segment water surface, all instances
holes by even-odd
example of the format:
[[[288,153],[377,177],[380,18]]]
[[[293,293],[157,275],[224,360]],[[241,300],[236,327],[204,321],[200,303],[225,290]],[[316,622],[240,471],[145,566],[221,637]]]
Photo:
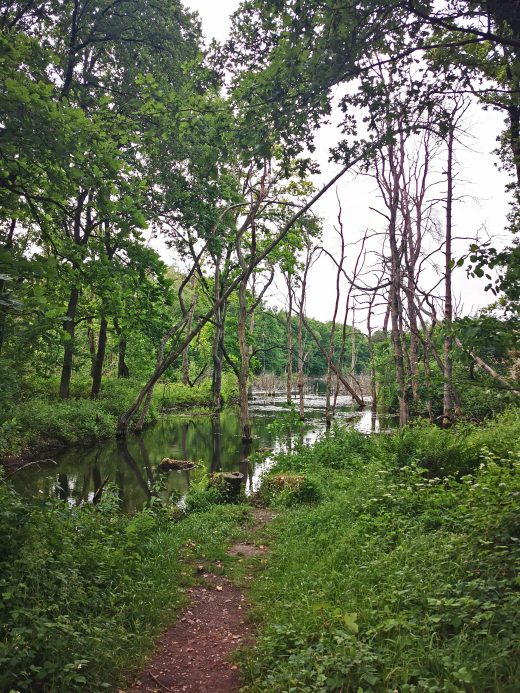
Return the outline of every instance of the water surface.
[[[250,401],[254,440],[250,446],[244,446],[241,439],[238,415],[236,409],[226,409],[219,416],[169,415],[163,417],[139,436],[130,436],[124,440],[111,440],[89,446],[68,448],[51,456],[56,463],[32,465],[14,475],[13,482],[17,489],[25,495],[42,494],[47,497],[57,497],[68,501],[70,505],[92,500],[95,492],[106,479],[117,486],[123,510],[131,512],[145,504],[161,485],[160,495],[184,494],[193,478],[200,476],[200,470],[163,472],[157,468],[164,457],[194,461],[209,471],[239,471],[244,474],[247,494],[257,489],[262,474],[272,463],[272,454],[260,456],[254,454],[260,447],[272,448],[275,453],[293,445],[297,439],[305,444],[313,443],[325,431],[324,420],[325,398],[321,395],[306,396],[306,425],[303,431],[275,433],[269,425],[286,417],[285,396],[265,397],[259,394]],[[369,410],[358,412],[349,397],[339,397],[336,420],[368,432],[379,429],[379,421],[374,421]]]

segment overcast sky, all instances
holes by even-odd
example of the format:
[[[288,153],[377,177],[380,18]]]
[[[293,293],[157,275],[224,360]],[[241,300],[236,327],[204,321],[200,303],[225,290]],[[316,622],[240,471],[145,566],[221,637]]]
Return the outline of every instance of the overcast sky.
[[[496,146],[496,137],[502,128],[503,117],[495,112],[486,112],[474,105],[467,114],[466,127],[470,134],[467,141],[468,147],[457,150],[458,178],[456,193],[460,198],[454,209],[455,236],[474,237],[478,232],[482,239],[487,233],[498,246],[504,244],[508,199],[505,192],[506,176],[495,168],[497,161],[492,152]],[[366,229],[382,229],[381,217],[369,207],[381,208],[374,181],[364,178],[351,178],[342,179],[337,189],[343,207],[343,219],[349,242],[359,239]],[[309,315],[323,320],[332,318],[335,294],[335,272],[330,260],[321,259],[315,266],[310,275],[307,309]],[[238,0],[185,0],[185,6],[200,13],[204,35],[209,39],[225,40],[229,31],[229,16],[238,6]],[[454,297],[461,313],[467,314],[491,302],[493,296],[483,291],[484,281],[467,279],[463,270],[459,270],[454,278]],[[337,129],[333,123],[322,128],[318,134],[317,158],[323,173],[314,181],[318,186],[331,178],[337,170],[337,166],[328,162],[328,149],[337,141]],[[317,206],[316,211],[324,220],[324,245],[333,253],[337,248],[337,237],[334,231],[337,215],[336,190],[330,190]],[[269,302],[280,306],[284,305],[283,286],[273,287]],[[463,254],[469,242],[460,240],[456,245],[456,253]],[[438,280],[432,269],[431,283]],[[166,256],[168,262],[173,258]]]

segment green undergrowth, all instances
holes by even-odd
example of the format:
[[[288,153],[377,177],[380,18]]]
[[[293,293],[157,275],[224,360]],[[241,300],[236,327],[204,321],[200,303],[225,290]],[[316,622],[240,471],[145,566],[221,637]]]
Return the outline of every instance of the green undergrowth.
[[[12,394],[5,402],[0,401],[0,459],[15,455],[23,455],[46,447],[71,445],[110,437],[114,434],[118,417],[130,407],[142,385],[141,380],[129,379],[105,378],[99,397],[95,401],[89,398],[90,378],[77,376],[72,383],[70,399],[64,401],[57,398],[58,386],[57,379],[32,378],[21,387],[17,397]],[[181,383],[159,383],[155,388],[151,405],[146,418],[146,424],[155,421],[161,411],[186,408],[208,408],[210,401],[210,381],[206,380],[192,388]],[[233,388],[230,381],[224,394],[232,401]]]
[[[243,653],[242,664],[246,679],[244,693],[345,691],[432,692],[515,692],[520,690],[519,623],[520,503],[520,415],[512,410],[481,427],[467,426],[447,431],[420,425],[395,434],[369,437],[355,431],[337,429],[314,446],[280,458],[268,478],[292,475],[308,479],[319,492],[321,501],[286,502],[281,488],[279,495],[270,491],[270,502],[278,507],[278,517],[268,529],[270,548],[267,568],[258,575],[250,590],[259,631],[255,649]]]
[[[155,504],[130,518],[120,512],[115,491],[110,488],[99,505],[70,508],[62,501],[27,501],[15,493],[10,486],[0,481],[0,690],[25,692],[54,691],[91,691],[112,690],[123,683],[122,672],[136,672],[153,646],[153,638],[166,623],[170,623],[184,600],[183,586],[193,581],[195,562],[224,560],[228,545],[240,536],[248,517],[248,509],[242,506],[217,506],[206,512],[194,514],[177,523],[172,522],[167,511]]]

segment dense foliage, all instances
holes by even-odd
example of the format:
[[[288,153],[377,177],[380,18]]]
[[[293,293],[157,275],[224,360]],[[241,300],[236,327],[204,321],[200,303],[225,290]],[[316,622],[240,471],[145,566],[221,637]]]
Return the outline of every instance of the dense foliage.
[[[286,381],[288,401],[297,389],[300,406],[288,410],[287,423],[303,432],[305,379],[320,376],[327,384],[326,424],[333,420],[338,381],[362,408],[370,391],[372,407],[399,413],[400,432],[372,437],[334,427],[314,447],[281,454],[256,499],[277,507],[269,564],[250,590],[260,628],[257,647],[243,657],[247,691],[514,692],[520,689],[518,618],[520,397],[518,353],[520,174],[520,2],[420,1],[242,0],[224,45],[204,43],[198,16],[177,0],[41,0],[0,1],[0,458],[18,461],[44,446],[69,445],[141,429],[161,412],[181,407],[220,408],[239,400],[239,425],[226,433],[243,441],[240,461],[246,468],[252,440],[248,393],[255,375]],[[220,559],[248,514],[207,478],[192,484],[183,510],[161,506],[151,473],[142,483],[148,505],[131,517],[124,516],[110,484],[100,503],[22,499],[0,475],[0,689],[8,691],[98,691],[126,684],[122,672],[136,668],[151,648],[153,637],[178,608],[196,550]],[[463,197],[456,153],[468,127],[465,115],[471,103],[475,109],[494,108],[506,117],[496,151],[508,177],[510,238],[502,249],[479,241],[479,229],[464,229],[464,247],[455,245],[454,209]],[[377,198],[363,201],[380,223],[355,241],[344,227],[339,182],[346,174],[372,178]],[[336,274],[336,304],[324,307],[322,322],[305,316],[309,271],[321,256]],[[473,316],[458,315],[451,277],[457,269],[482,280],[494,303]],[[317,134],[325,120],[338,123],[324,158],[337,169],[329,180],[318,177]],[[316,216],[316,202],[335,187],[339,209],[335,219]],[[176,268],[168,268],[152,245],[156,239],[175,253]],[[269,290],[284,285],[284,309],[269,307]],[[328,251],[332,230],[341,249]],[[213,417],[211,436],[225,434]]]
[[[149,650],[160,627],[171,619],[184,600],[182,586],[189,583],[190,573],[185,564],[192,552],[189,541],[209,558],[223,558],[226,544],[238,534],[246,515],[244,508],[229,506],[215,509],[209,514],[195,515],[179,524],[172,524],[167,511],[155,505],[130,518],[119,511],[116,492],[110,491],[98,506],[86,505],[71,509],[64,501],[24,501],[2,482],[0,486],[0,594],[0,689],[7,691],[98,691],[112,688],[123,683],[122,675],[137,668]]]
[[[461,427],[451,432],[419,426],[392,435],[370,438],[351,430],[337,430],[310,449],[280,459],[267,480],[289,475],[303,476],[320,488],[321,502],[289,504],[283,491],[271,497],[280,512],[270,534],[272,553],[267,568],[255,581],[252,591],[260,632],[256,647],[244,659],[248,691],[338,691],[517,691],[519,684],[517,619],[519,603],[517,576],[520,559],[518,540],[520,424],[517,413],[510,412],[486,427]]]

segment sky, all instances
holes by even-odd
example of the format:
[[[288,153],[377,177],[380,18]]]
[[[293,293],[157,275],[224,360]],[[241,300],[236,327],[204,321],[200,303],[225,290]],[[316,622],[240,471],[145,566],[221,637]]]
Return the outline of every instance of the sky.
[[[508,181],[507,176],[496,168],[497,158],[492,153],[497,146],[496,137],[502,128],[503,117],[495,112],[485,112],[475,104],[468,112],[465,119],[465,127],[469,134],[463,147],[458,147],[456,154],[457,176],[455,194],[458,199],[454,207],[454,235],[466,239],[478,236],[482,239],[490,237],[496,247],[504,245],[507,238],[505,231],[508,202],[505,186]],[[338,250],[338,238],[334,228],[337,224],[338,209],[336,195],[340,198],[343,211],[343,221],[348,242],[352,244],[346,267],[352,267],[357,253],[356,244],[367,229],[381,230],[381,216],[370,208],[382,209],[374,181],[365,177],[352,176],[344,178],[320,200],[314,210],[324,221],[323,244],[333,255]],[[310,271],[306,311],[312,317],[328,321],[332,316],[335,298],[335,270],[330,260],[323,256]],[[230,25],[230,15],[239,5],[238,0],[184,0],[186,7],[199,13],[204,34],[207,40],[215,38],[221,42],[227,38]],[[484,281],[467,278],[463,268],[454,273],[454,302],[460,314],[472,314],[492,301],[492,295],[483,291]],[[332,122],[321,127],[317,135],[317,159],[322,173],[313,179],[317,186],[322,185],[338,171],[338,166],[327,161],[329,148],[337,141],[337,125]],[[285,307],[284,287],[278,280],[266,298],[271,305]],[[462,256],[466,251],[470,240],[459,240],[454,245],[455,256]],[[426,279],[433,286],[440,278],[433,267]],[[172,260],[165,249],[160,249],[167,262]],[[348,287],[343,286],[344,296]]]

